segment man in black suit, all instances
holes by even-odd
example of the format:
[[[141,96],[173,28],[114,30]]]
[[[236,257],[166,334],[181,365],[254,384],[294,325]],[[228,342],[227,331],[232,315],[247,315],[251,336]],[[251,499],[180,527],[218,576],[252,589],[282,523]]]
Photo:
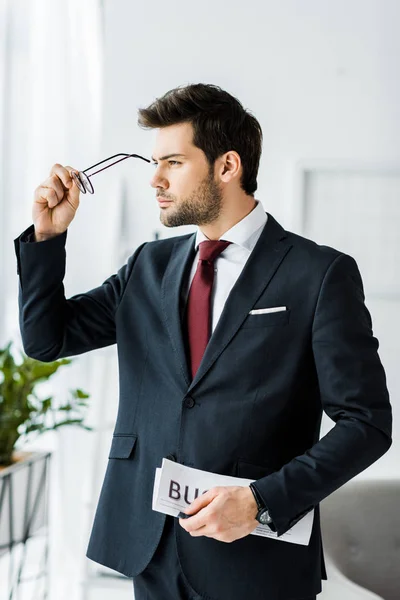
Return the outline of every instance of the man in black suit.
[[[385,379],[356,261],[346,254],[285,231],[254,197],[263,135],[258,121],[230,94],[213,85],[198,84],[172,90],[138,113],[140,126],[157,129],[152,182],[160,207],[160,219],[165,226],[198,225],[196,233],[141,244],[121,269],[96,288],[66,300],[63,285],[67,229],[79,206],[79,191],[71,177],[72,168],[54,164],[49,178],[35,190],[33,225],[14,241],[20,278],[20,326],[26,353],[47,362],[117,343],[120,374],[119,407],[105,477],[86,556],[133,578],[136,598],[238,600],[314,599],[325,577],[318,508],[320,501],[379,458],[391,445],[391,411]],[[154,473],[164,457],[204,470],[256,480],[250,485],[212,488],[189,504],[188,518],[175,519],[152,510]],[[314,508],[313,528],[308,546],[250,535],[260,521],[281,536]],[[336,422],[332,430],[319,441],[322,409]]]

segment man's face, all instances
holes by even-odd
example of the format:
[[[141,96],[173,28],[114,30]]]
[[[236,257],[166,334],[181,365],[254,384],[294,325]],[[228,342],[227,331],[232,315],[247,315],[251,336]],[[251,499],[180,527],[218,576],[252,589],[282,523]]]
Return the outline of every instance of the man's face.
[[[161,128],[157,132],[156,143],[152,158],[155,162],[155,172],[150,183],[156,190],[157,201],[166,203],[160,205],[160,220],[165,226],[172,227],[184,225],[203,225],[211,223],[220,216],[222,205],[222,193],[214,177],[214,169],[210,168],[205,155],[203,151],[193,145],[193,129],[191,123],[184,123]]]

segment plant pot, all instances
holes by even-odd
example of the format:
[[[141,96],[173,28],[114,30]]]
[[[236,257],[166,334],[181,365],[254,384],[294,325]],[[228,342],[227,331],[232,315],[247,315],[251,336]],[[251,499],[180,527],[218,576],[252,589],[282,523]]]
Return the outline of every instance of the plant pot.
[[[12,457],[13,463],[8,466],[0,466],[0,556],[6,552],[11,551],[16,544],[24,543],[47,524],[48,484],[48,470],[51,452],[30,452],[14,451]]]

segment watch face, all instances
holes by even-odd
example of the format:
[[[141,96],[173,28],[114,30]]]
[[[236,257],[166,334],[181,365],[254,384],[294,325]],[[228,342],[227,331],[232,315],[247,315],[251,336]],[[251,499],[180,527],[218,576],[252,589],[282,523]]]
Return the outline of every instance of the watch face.
[[[268,510],[264,510],[259,516],[259,522],[262,524],[269,524],[271,521]]]

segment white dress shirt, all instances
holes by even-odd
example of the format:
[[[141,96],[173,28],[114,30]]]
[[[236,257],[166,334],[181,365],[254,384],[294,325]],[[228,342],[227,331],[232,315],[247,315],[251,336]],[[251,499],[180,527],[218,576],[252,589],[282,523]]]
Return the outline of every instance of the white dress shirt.
[[[250,213],[222,235],[220,239],[232,242],[214,261],[214,280],[211,298],[211,331],[213,332],[217,324],[228,296],[244,267],[252,251],[256,244],[267,221],[267,216],[260,201],[256,200],[256,205]],[[208,239],[198,227],[195,244],[196,254],[192,266],[186,295],[187,299],[191,283],[197,268],[199,256],[199,243]]]

